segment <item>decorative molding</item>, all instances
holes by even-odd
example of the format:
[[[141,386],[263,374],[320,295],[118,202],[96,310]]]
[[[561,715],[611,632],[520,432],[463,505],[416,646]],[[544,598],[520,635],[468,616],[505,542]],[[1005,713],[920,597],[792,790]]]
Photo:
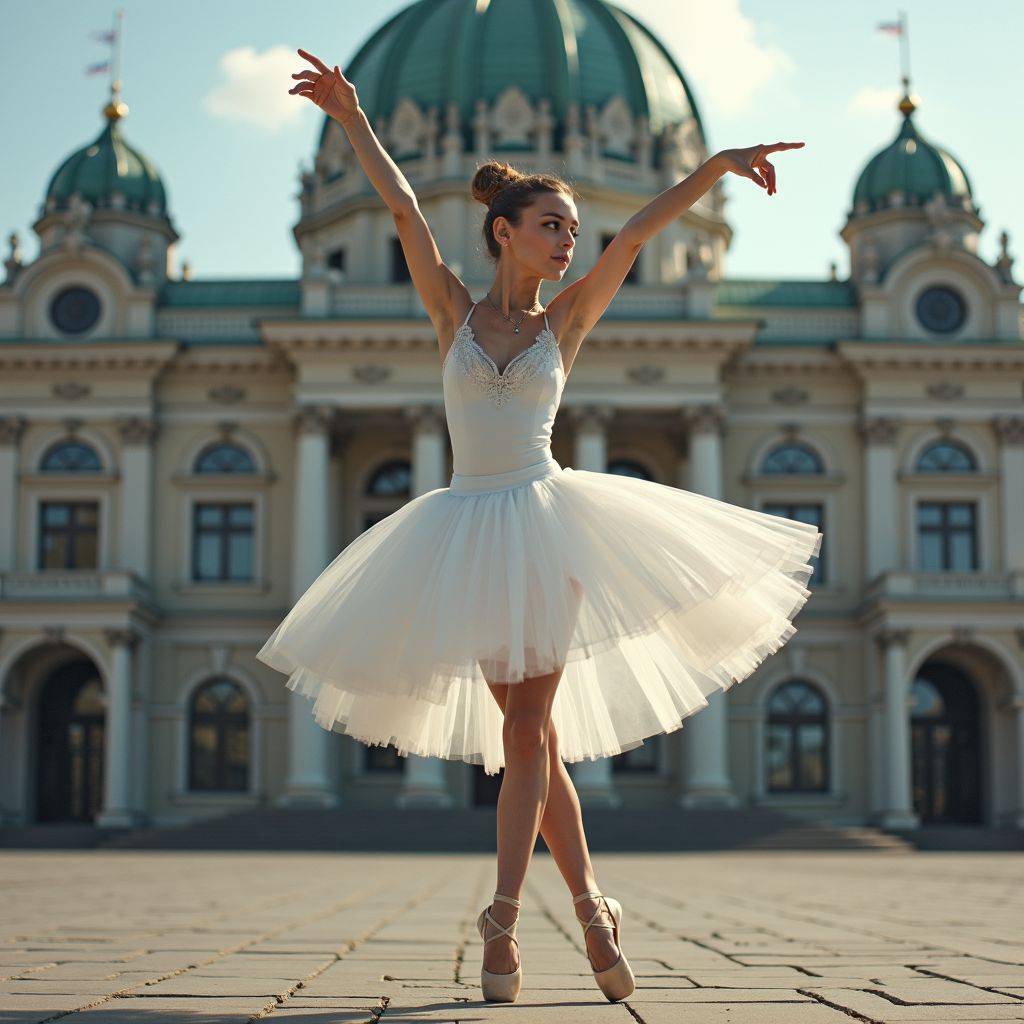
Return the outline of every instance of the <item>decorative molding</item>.
[[[911,630],[907,629],[885,629],[877,635],[876,640],[883,649],[893,646],[906,647],[909,642],[911,634]]]
[[[405,408],[405,419],[411,423],[413,434],[442,434],[447,430],[445,415],[443,406],[419,406]]]
[[[105,635],[108,645],[113,648],[120,647],[126,647],[130,650],[137,644],[140,638],[134,631],[125,629],[109,629],[105,631]]]
[[[663,380],[665,373],[664,368],[650,365],[641,365],[627,370],[627,376],[635,383],[642,386],[650,386]]]
[[[960,626],[952,628],[953,644],[963,646],[968,645],[973,642],[975,635],[975,631],[974,627],[968,626]]]
[[[779,404],[790,406],[806,403],[810,399],[810,394],[807,390],[792,386],[789,386],[772,391],[771,396],[772,400]]]
[[[208,398],[215,403],[228,405],[244,401],[247,396],[247,391],[244,389],[232,384],[225,384],[209,389]]]
[[[962,398],[965,393],[965,386],[948,382],[941,382],[936,384],[931,385],[926,388],[926,393],[931,397],[941,401],[950,401]]]
[[[354,379],[360,383],[368,385],[374,385],[382,383],[388,380],[391,376],[392,372],[391,368],[374,364],[368,364],[363,366],[353,367],[351,372]]]
[[[118,421],[117,428],[124,445],[139,446],[145,446],[151,443],[155,435],[155,429],[151,420],[138,417],[132,417]]]
[[[0,447],[12,447],[17,445],[25,429],[25,421],[19,417],[0,417]]]
[[[725,421],[724,410],[715,406],[703,406],[698,409],[688,410],[685,414],[688,427],[691,435],[710,434],[717,434],[724,437],[725,429]]]
[[[608,425],[615,416],[616,410],[611,407],[588,406],[568,409],[569,417],[575,426],[577,435],[592,434],[605,435]]]
[[[50,626],[43,629],[44,644],[52,646],[59,646],[63,644],[65,640],[65,627],[61,626]]]
[[[51,389],[51,393],[54,397],[66,400],[75,401],[86,397],[91,393],[92,389],[90,385],[70,381],[65,383],[58,383],[53,385]]]
[[[1011,446],[1015,447],[1024,445],[1024,418],[1016,417],[998,417],[993,422],[993,428],[1001,446]]]
[[[871,417],[861,420],[860,431],[863,442],[867,445],[890,446],[895,444],[900,425],[899,420],[883,417]]]
[[[293,420],[297,434],[324,434],[328,433],[334,418],[334,411],[332,407],[318,406],[306,406],[298,409]]]

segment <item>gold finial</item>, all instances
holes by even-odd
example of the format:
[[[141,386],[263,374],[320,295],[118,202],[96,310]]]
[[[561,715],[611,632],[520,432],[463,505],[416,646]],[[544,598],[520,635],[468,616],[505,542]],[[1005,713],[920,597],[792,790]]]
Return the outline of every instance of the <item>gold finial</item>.
[[[912,96],[909,90],[910,86],[910,80],[908,76],[903,76],[904,94],[898,106],[898,108],[905,117],[909,117],[917,108],[916,97]]]
[[[103,114],[111,123],[115,123],[119,120],[127,116],[129,112],[128,106],[120,100],[120,90],[122,83],[116,80],[111,87],[111,98],[109,103],[103,109]]]

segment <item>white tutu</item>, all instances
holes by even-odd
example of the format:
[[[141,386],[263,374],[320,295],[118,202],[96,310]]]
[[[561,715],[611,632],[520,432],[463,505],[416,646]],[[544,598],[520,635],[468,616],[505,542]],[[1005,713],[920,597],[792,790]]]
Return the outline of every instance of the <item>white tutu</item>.
[[[524,474],[504,474],[505,489],[494,489],[500,478],[455,478],[453,486],[415,499],[351,543],[303,596],[260,653],[260,659],[290,676],[288,686],[314,699],[317,722],[370,744],[393,744],[402,752],[482,763],[493,774],[503,765],[501,714],[484,681],[515,683],[565,666],[552,711],[562,758],[568,761],[610,756],[640,744],[645,737],[679,728],[682,719],[706,704],[707,695],[743,679],[794,633],[791,620],[809,595],[806,585],[821,537],[813,527],[641,480],[561,469],[551,461]]]

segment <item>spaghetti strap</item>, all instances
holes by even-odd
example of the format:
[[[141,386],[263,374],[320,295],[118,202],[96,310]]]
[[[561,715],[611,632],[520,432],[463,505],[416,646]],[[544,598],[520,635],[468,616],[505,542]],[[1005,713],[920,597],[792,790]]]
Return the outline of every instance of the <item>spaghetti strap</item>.
[[[474,302],[471,307],[463,323],[462,327],[466,327],[468,324],[472,314],[475,310],[477,303]]]
[[[543,312],[544,321],[545,325],[545,330],[550,333],[550,328],[547,316],[546,309]]]

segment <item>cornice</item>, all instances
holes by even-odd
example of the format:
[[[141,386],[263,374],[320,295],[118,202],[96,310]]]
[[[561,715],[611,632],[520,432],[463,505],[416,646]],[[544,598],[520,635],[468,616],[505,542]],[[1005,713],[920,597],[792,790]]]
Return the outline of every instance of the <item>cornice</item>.
[[[174,358],[179,346],[172,342],[154,342],[146,340],[137,342],[66,345],[42,341],[26,344],[0,344],[0,368],[7,370],[43,370],[70,369],[83,371],[130,370],[151,373],[158,372]]]
[[[1013,372],[1024,373],[1024,344],[1011,343],[1003,345],[982,344],[941,346],[932,344],[908,344],[896,342],[882,342],[876,343],[843,341],[836,344],[836,350],[845,362],[859,371],[890,369],[932,369]]]

